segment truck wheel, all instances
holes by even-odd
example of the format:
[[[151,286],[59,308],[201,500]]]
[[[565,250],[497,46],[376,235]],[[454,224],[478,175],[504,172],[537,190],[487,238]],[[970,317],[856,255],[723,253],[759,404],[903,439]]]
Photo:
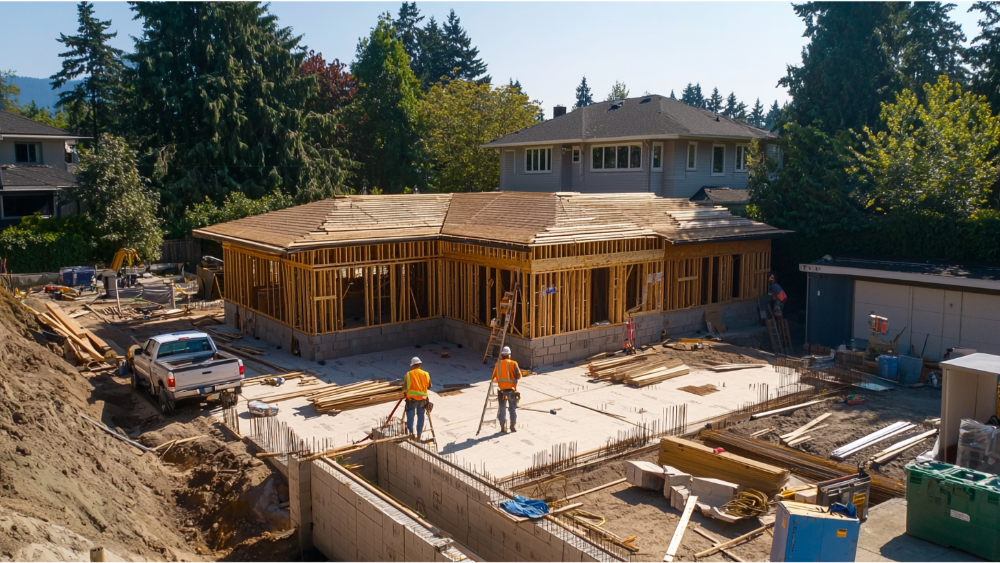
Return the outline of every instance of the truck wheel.
[[[171,415],[174,411],[174,405],[170,400],[165,389],[161,386],[159,389],[159,407],[161,411],[164,415]]]

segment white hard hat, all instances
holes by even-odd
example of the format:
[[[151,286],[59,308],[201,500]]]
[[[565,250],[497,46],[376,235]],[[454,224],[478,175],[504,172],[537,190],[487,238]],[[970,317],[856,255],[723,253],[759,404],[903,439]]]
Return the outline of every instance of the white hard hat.
[[[422,364],[421,360],[417,357],[413,357],[410,362],[410,366],[418,365]]]
[[[501,351],[501,354],[504,355],[509,355],[511,354],[511,350],[508,346],[504,346]]]

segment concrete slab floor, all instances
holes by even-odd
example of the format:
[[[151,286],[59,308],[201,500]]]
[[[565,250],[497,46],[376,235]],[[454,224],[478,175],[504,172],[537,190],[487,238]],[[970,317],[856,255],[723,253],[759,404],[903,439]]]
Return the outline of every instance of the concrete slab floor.
[[[329,360],[322,366],[247,337],[245,343],[268,350],[262,358],[292,370],[311,370],[322,373],[321,380],[342,385],[375,378],[401,379],[409,368],[410,357],[419,356],[432,381],[430,399],[435,404],[434,423],[441,454],[454,454],[456,462],[486,469],[493,477],[504,477],[532,466],[537,454],[551,451],[553,445],[575,442],[578,453],[601,446],[635,428],[636,424],[660,421],[667,407],[686,403],[688,424],[731,412],[744,403],[757,401],[759,385],[766,384],[773,394],[780,381],[772,366],[721,373],[694,369],[690,374],[640,389],[588,378],[585,366],[543,368],[538,374],[522,379],[518,386],[521,396],[517,433],[500,434],[495,411],[489,412],[481,433],[476,435],[493,366],[482,364],[482,351],[466,349],[444,342]],[[278,402],[280,420],[288,423],[300,438],[327,438],[339,446],[360,440],[392,410],[394,402],[332,414],[318,414],[306,398]],[[243,397],[248,400],[305,389],[292,381],[278,388],[260,385],[245,387]],[[679,386],[715,384],[720,390],[703,397],[677,390]],[[470,383],[473,387],[445,396],[438,395],[448,383]],[[249,420],[245,401],[240,401],[241,417]],[[619,415],[625,420],[590,410],[596,409]],[[247,367],[265,369],[246,361]],[[547,412],[528,411],[524,407],[539,409]],[[547,413],[551,409],[559,409],[555,415]],[[429,428],[425,426],[425,438],[429,438]],[[451,358],[440,357],[446,351]]]
[[[986,560],[957,549],[943,547],[906,534],[906,499],[898,498],[870,508],[868,520],[861,526],[856,560],[878,562],[920,562],[924,561],[941,562],[977,562]]]

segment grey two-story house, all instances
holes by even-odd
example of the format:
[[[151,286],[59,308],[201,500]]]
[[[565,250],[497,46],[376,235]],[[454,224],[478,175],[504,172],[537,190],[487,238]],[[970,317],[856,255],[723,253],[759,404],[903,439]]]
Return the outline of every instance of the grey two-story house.
[[[777,157],[777,138],[775,134],[663,96],[652,95],[609,102],[601,102],[566,113],[565,108],[556,105],[553,119],[507,135],[482,146],[498,150],[501,158],[500,191],[574,192],[589,193],[647,192],[670,198],[689,198],[705,187],[727,187],[735,190],[747,188],[749,142],[755,139],[764,146],[769,156]]]
[[[60,196],[61,189],[78,185],[76,143],[83,138],[67,132],[0,109],[0,229],[19,222],[22,217],[39,213],[44,217],[69,215],[75,211],[75,204],[63,200]]]

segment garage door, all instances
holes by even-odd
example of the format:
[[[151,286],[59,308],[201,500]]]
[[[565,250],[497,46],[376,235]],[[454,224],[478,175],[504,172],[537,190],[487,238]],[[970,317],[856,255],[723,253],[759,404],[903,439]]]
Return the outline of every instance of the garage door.
[[[858,339],[866,339],[871,335],[867,323],[870,311],[889,318],[888,338],[894,338],[901,330],[906,329],[899,340],[901,352],[908,353],[912,344],[915,353],[940,359],[948,348],[964,347],[987,353],[1000,354],[1000,296],[995,295],[860,281],[856,281],[853,317],[853,336]]]

